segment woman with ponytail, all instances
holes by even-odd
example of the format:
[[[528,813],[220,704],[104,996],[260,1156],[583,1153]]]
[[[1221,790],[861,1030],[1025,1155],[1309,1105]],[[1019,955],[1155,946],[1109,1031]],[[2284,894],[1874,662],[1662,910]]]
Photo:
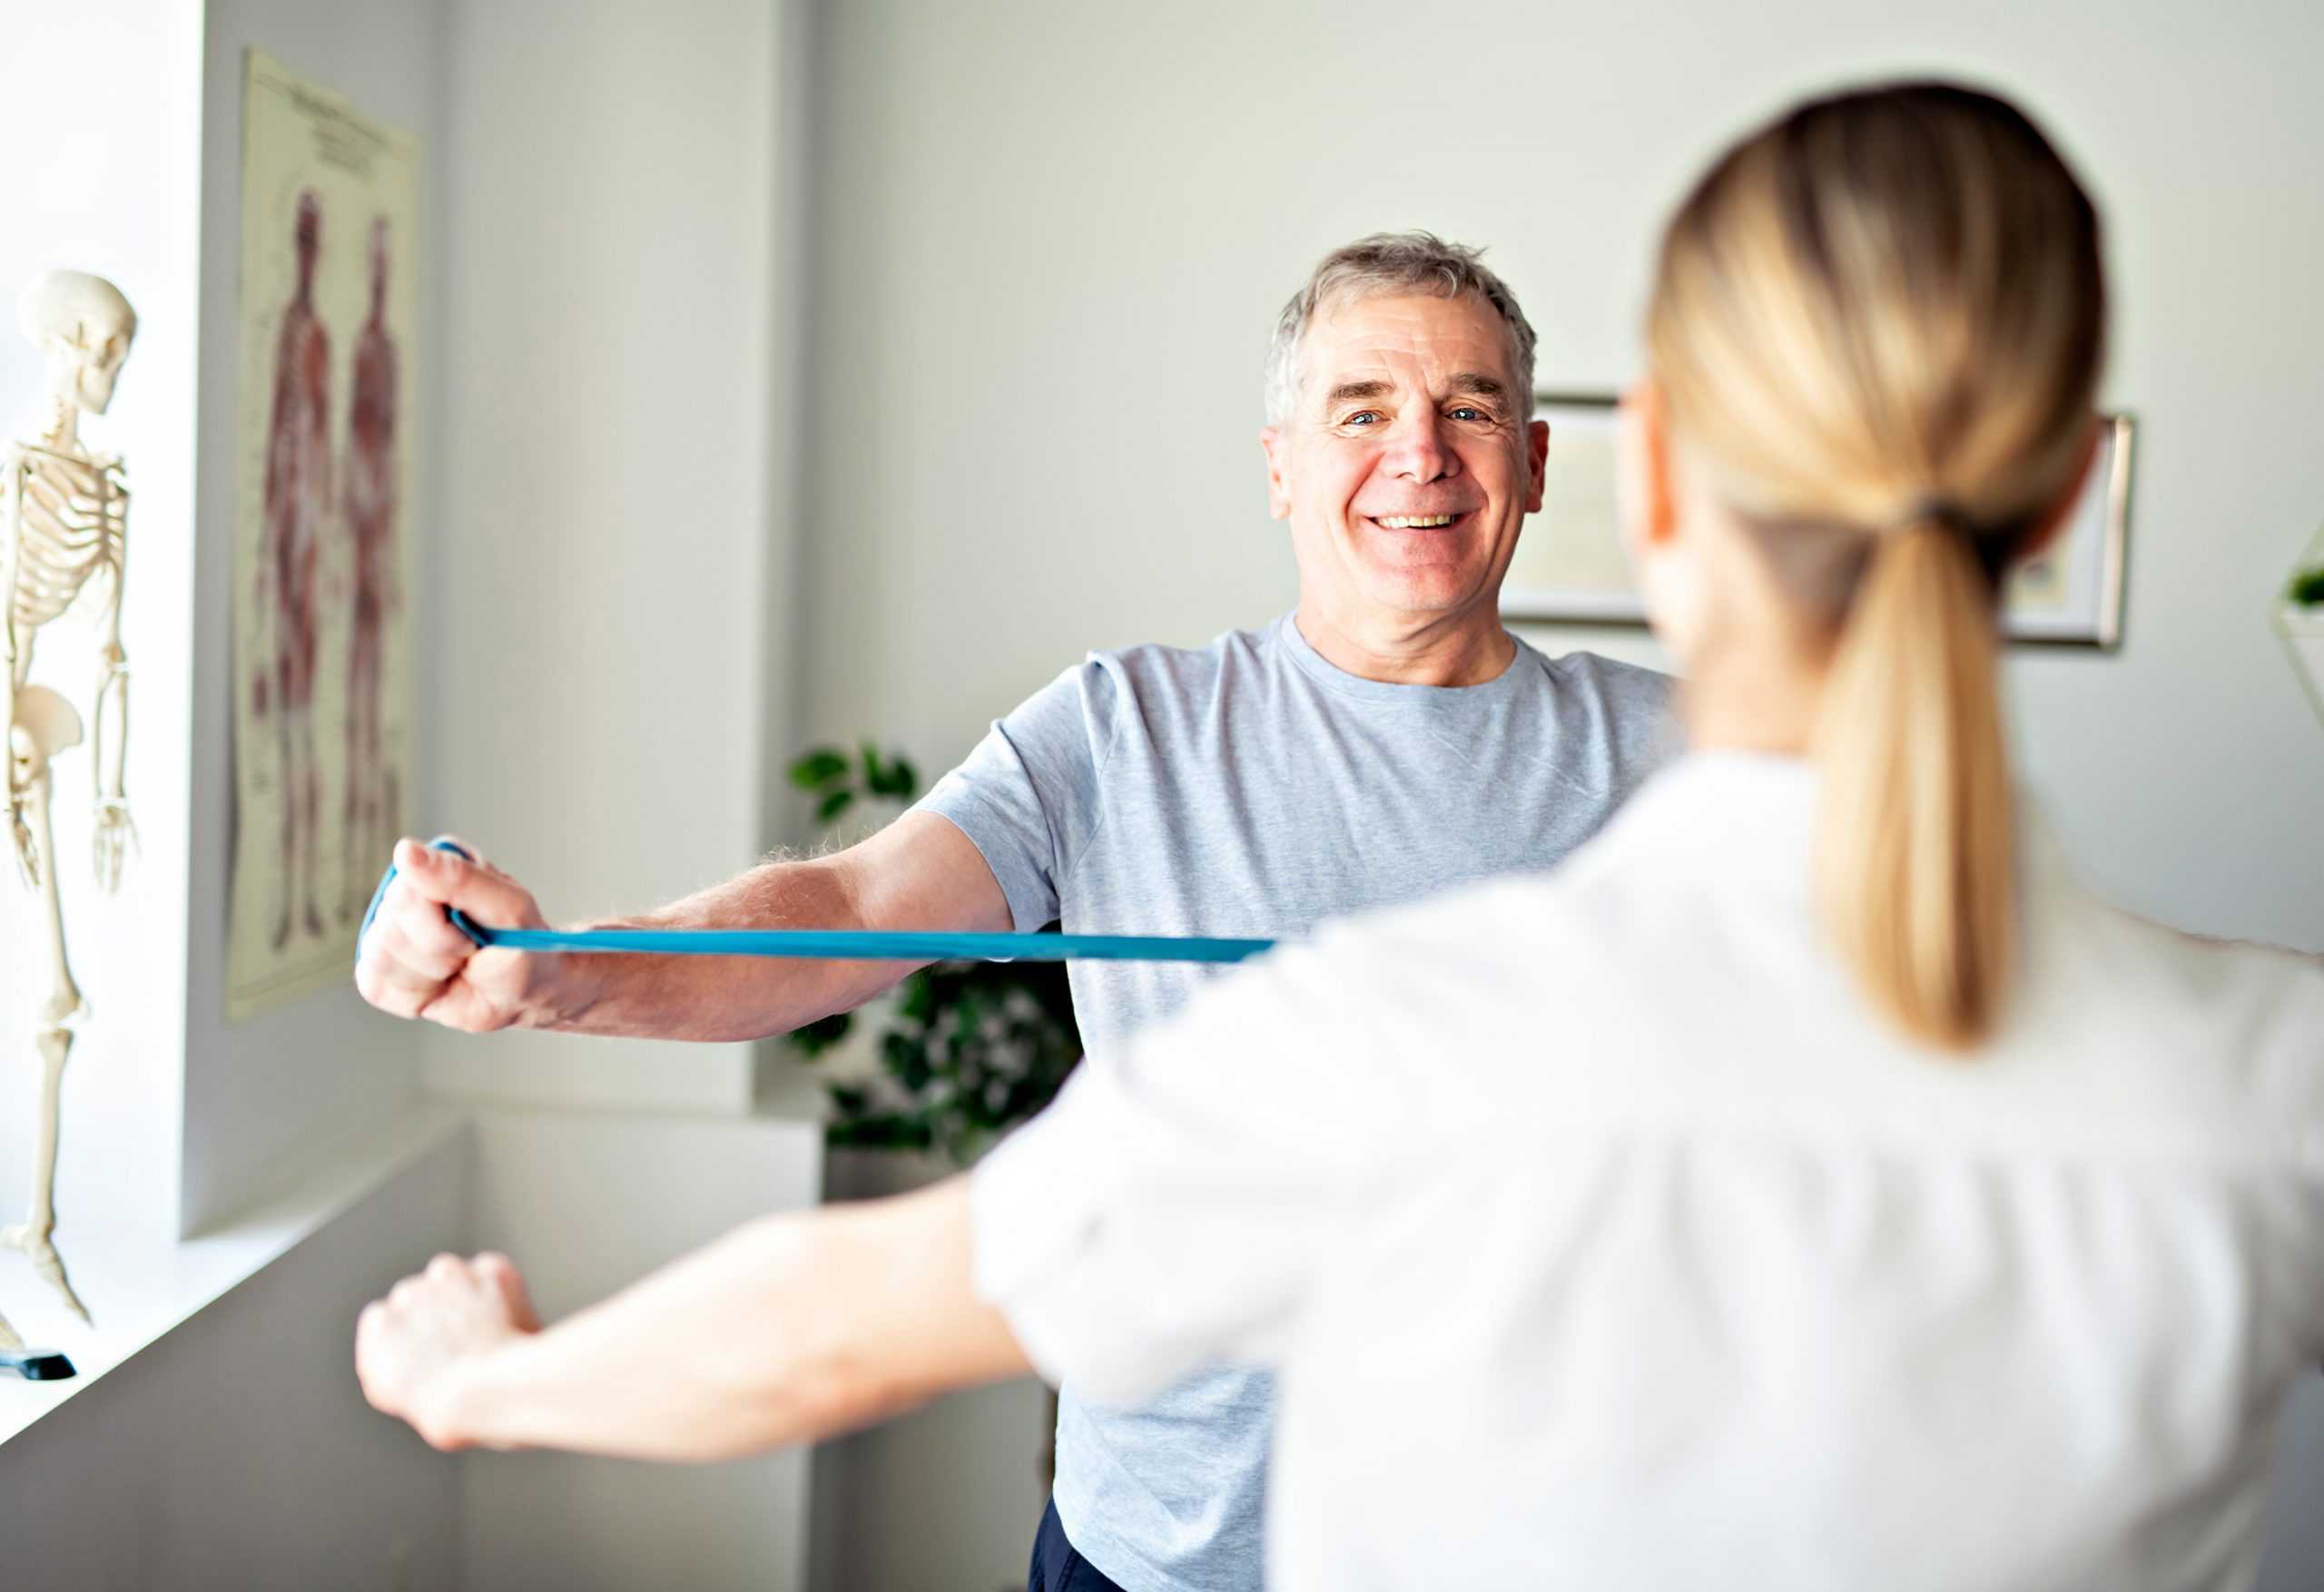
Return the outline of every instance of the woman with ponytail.
[[[1654,623],[1684,670],[1688,750],[1567,865],[1339,925],[1276,953],[1078,1074],[1056,1106],[963,1178],[903,1200],[762,1223],[560,1327],[537,1332],[506,1261],[440,1262],[368,1316],[359,1358],[371,1398],[438,1440],[701,1455],[809,1437],[1028,1366],[1127,1401],[1209,1361],[1281,1369],[1266,1583],[1280,1592],[1400,1587],[2086,1592],[2242,1587],[2254,1578],[2275,1426],[2296,1378],[2324,1361],[2324,965],[2289,953],[2188,940],[2112,912],[2076,889],[2011,783],[1995,660],[2001,581],[2057,528],[2090,467],[2105,319],[2098,217],[2071,172],[2023,113],[1987,94],[1925,84],[1807,103],[1734,146],[1677,210],[1661,248],[1624,457],[1630,529]]]
[[[1995,621],[2002,575],[2058,527],[2092,460],[2105,313],[2097,217],[2087,197],[2036,128],[2003,101],[1934,84],[1810,105],[1729,152],[1698,185],[1666,231],[1648,321],[1651,378],[1633,403],[1632,532],[1648,591],[1710,575],[1735,591],[1658,603],[1664,637],[1688,662],[1706,727],[1750,704],[1790,722],[1772,736],[1745,734],[1753,749],[1807,755],[1819,779],[1815,893],[1826,934],[1869,1002],[1905,1033],[1947,1050],[1972,1051],[1998,1027],[2017,961],[2015,828],[1998,693]],[[1748,658],[1763,652],[1788,662],[1778,680]],[[1684,471],[1689,514],[1675,502]]]

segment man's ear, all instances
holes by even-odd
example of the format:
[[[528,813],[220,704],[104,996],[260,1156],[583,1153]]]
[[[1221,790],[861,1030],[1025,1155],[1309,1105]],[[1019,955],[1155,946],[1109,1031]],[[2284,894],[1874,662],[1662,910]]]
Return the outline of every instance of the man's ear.
[[[1271,517],[1280,520],[1288,518],[1293,511],[1288,477],[1288,440],[1277,427],[1270,425],[1262,428],[1259,437],[1267,464],[1267,494]]]
[[[1624,541],[1635,562],[1641,554],[1665,546],[1675,535],[1677,515],[1665,411],[1659,388],[1649,378],[1634,384],[1622,400],[1618,419],[1619,496]]]
[[[2041,555],[2057,540],[2087,487],[2101,454],[2100,443],[2107,427],[2104,419],[2093,417],[2082,449],[2082,457],[2071,475],[2067,487],[2043,514],[2014,559],[2020,563]]]
[[[1540,512],[1543,504],[1546,462],[1551,441],[1551,428],[1546,421],[1536,419],[1528,424],[1528,456],[1530,480],[1525,512],[1529,514]]]

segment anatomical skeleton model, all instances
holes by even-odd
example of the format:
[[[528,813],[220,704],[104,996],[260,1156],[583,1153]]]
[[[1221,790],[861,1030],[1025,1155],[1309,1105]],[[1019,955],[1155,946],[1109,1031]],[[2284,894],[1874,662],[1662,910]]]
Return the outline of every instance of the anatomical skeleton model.
[[[135,332],[135,317],[126,300],[108,281],[84,273],[54,270],[34,280],[18,303],[22,329],[46,360],[50,402],[46,426],[36,442],[6,444],[0,467],[0,721],[8,730],[8,776],[0,817],[21,875],[42,900],[49,954],[47,993],[39,1007],[35,1041],[44,1068],[31,1205],[26,1221],[0,1230],[0,1247],[19,1250],[84,1322],[89,1316],[70,1284],[52,1238],[61,1076],[84,1006],[67,963],[53,821],[54,759],[83,740],[82,718],[64,694],[29,680],[37,633],[76,604],[93,610],[104,635],[94,696],[92,756],[97,785],[93,863],[99,885],[114,889],[133,837],[124,790],[128,675],[120,635],[128,499],[121,459],[84,449],[77,435],[80,412],[104,413]],[[0,1347],[23,1347],[13,1330],[0,1319]]]

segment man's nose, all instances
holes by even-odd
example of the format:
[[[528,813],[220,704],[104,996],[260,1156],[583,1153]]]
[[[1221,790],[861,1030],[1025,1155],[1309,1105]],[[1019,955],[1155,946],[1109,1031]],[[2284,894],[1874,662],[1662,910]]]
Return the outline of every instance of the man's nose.
[[[1459,455],[1450,447],[1443,418],[1430,408],[1397,419],[1384,464],[1392,475],[1426,483],[1459,473]]]

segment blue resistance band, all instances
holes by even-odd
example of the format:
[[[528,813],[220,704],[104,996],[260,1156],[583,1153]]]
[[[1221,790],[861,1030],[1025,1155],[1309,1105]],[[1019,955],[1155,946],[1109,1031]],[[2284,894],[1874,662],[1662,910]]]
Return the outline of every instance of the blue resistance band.
[[[1262,954],[1274,948],[1273,939],[1101,935],[794,930],[601,929],[573,931],[497,929],[478,924],[458,909],[447,909],[451,923],[477,945],[529,951],[743,956],[821,959],[1039,961],[1102,960],[1236,963]],[[358,950],[398,872],[390,864],[375,892],[359,933]],[[452,842],[438,840],[431,846],[472,860],[468,852]]]

